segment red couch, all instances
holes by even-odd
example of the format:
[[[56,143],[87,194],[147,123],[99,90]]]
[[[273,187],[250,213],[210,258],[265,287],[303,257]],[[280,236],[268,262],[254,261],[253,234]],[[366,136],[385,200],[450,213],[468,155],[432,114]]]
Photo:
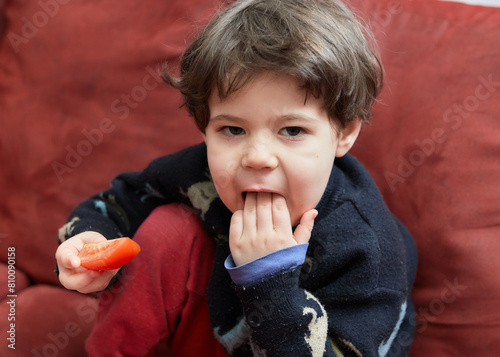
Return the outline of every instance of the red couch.
[[[165,59],[174,64],[184,47],[217,6],[216,0],[126,1],[41,0],[35,1],[0,0],[0,300],[1,356],[84,356],[83,343],[93,324],[97,308],[95,298],[62,289],[53,271],[57,229],[63,224],[73,206],[95,192],[106,188],[111,178],[122,171],[140,169],[154,158],[198,142],[202,139],[180,104],[179,94],[159,82],[156,71]],[[500,222],[500,9],[429,0],[350,0],[364,19],[370,23],[377,37],[386,70],[385,88],[373,111],[373,124],[365,128],[353,151],[374,176],[390,208],[412,231],[419,249],[419,269],[413,294],[417,308],[417,332],[410,356],[486,356],[500,353]]]

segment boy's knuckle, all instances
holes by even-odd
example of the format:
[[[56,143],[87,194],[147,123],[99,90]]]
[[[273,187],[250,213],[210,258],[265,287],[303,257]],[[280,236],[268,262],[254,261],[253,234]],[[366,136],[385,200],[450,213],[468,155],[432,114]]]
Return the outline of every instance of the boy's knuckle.
[[[287,239],[284,237],[283,237],[279,239],[278,240],[277,242],[280,247],[286,246],[288,243],[288,239]]]
[[[259,204],[260,208],[267,209],[271,207],[272,205],[273,204],[269,201],[270,202],[266,201]]]
[[[285,204],[280,203],[276,203],[275,205],[274,203],[274,210],[279,213],[281,213],[288,209],[287,208]]]

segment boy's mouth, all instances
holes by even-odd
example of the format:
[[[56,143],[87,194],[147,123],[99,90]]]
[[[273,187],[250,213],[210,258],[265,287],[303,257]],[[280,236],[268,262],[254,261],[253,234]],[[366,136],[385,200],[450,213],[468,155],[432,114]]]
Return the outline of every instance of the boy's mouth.
[[[243,191],[241,195],[243,203],[244,204],[246,200],[247,194],[250,193],[257,193],[255,194],[261,193],[265,193],[278,194],[280,194],[274,191],[266,190],[256,190],[254,191]]]

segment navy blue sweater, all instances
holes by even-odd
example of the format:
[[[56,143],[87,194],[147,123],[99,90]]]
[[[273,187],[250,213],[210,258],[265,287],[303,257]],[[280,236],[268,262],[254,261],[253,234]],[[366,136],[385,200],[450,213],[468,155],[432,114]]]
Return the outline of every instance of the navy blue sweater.
[[[319,213],[315,221],[304,265],[278,272],[245,286],[233,284],[223,263],[230,253],[228,236],[231,213],[219,199],[209,173],[205,145],[201,144],[155,160],[144,171],[123,173],[113,180],[111,188],[80,204],[72,213],[67,224],[59,232],[60,241],[87,230],[98,231],[109,239],[124,236],[132,236],[154,208],[163,204],[179,202],[194,208],[199,214],[208,232],[216,241],[216,257],[208,292],[210,318],[215,335],[230,355],[235,356],[405,356],[412,341],[415,327],[415,315],[410,293],[415,277],[417,260],[415,244],[409,232],[388,210],[376,185],[364,167],[350,155],[336,160],[326,189],[316,209]]]

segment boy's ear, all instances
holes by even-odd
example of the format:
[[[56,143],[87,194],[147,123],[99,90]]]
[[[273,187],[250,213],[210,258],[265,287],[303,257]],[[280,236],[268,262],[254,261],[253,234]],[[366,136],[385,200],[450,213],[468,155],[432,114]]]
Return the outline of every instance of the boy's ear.
[[[345,127],[340,129],[340,134],[339,138],[336,152],[335,156],[340,157],[344,156],[353,146],[360,132],[362,124],[361,120],[355,119],[345,124]]]

